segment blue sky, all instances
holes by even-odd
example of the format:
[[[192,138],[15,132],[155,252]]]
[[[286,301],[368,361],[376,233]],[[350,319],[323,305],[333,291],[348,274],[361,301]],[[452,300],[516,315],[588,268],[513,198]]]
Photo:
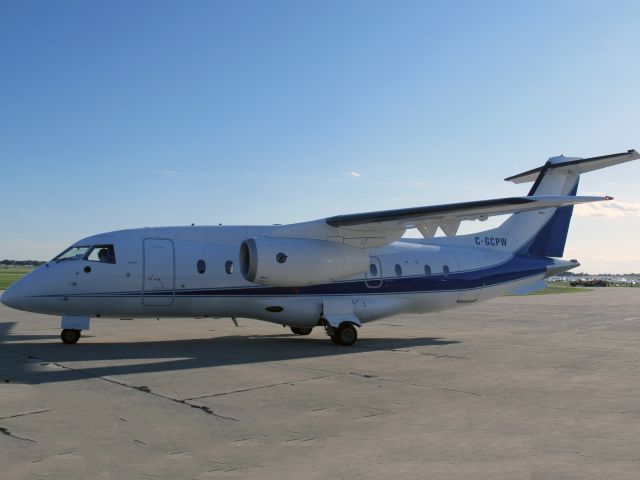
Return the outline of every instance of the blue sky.
[[[345,213],[525,194],[528,187],[504,183],[505,177],[542,164],[548,157],[560,154],[587,157],[640,148],[639,114],[640,110],[640,3],[612,1],[495,2],[255,1],[161,2],[7,1],[0,2],[0,258],[50,258],[77,239],[97,232],[150,225],[289,223]],[[580,193],[602,192],[616,196],[617,207],[576,210],[565,256],[581,259],[585,271],[640,272],[640,161],[584,176]]]

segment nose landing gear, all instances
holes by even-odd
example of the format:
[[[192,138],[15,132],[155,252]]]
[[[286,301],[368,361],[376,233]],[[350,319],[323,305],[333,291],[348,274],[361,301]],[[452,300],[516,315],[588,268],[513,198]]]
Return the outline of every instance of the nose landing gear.
[[[81,336],[81,330],[73,329],[63,329],[61,333],[61,339],[63,343],[68,344],[73,344],[77,343]]]
[[[80,338],[82,330],[90,330],[90,317],[87,315],[63,315],[61,321],[61,329],[62,327],[61,338],[64,344],[76,344]]]

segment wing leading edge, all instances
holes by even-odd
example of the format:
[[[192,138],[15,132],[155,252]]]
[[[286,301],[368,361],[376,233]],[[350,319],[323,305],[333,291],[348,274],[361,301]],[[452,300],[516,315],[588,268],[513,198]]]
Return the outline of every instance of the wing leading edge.
[[[343,215],[336,216],[325,219],[328,225],[338,228],[356,228],[360,230],[392,230],[400,228],[418,228],[424,236],[433,236],[439,226],[447,236],[455,235],[460,222],[466,220],[485,220],[491,216],[509,214],[548,208],[553,208],[599,201],[611,200],[613,197],[585,196],[531,196],[529,197],[511,197],[468,202],[390,210]]]

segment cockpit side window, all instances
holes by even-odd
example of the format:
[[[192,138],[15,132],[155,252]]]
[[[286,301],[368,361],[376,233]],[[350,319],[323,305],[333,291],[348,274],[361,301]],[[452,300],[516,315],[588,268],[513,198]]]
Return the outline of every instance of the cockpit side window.
[[[75,260],[82,259],[90,248],[89,246],[72,246],[67,249],[53,259],[53,261],[58,261]]]
[[[94,245],[86,255],[85,253],[85,259],[89,261],[105,263],[115,264],[116,260],[115,253],[113,245]]]

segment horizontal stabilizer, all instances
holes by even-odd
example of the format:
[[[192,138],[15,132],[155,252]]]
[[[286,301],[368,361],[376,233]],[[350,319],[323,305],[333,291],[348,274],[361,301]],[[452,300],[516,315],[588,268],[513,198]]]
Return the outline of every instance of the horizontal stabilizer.
[[[550,158],[544,166],[540,167],[506,178],[505,181],[511,181],[515,183],[523,183],[535,181],[543,170],[547,172],[552,171],[560,173],[567,173],[580,174],[600,169],[638,159],[640,159],[640,154],[635,150],[628,150],[627,152],[589,158],[573,158],[561,156]]]

